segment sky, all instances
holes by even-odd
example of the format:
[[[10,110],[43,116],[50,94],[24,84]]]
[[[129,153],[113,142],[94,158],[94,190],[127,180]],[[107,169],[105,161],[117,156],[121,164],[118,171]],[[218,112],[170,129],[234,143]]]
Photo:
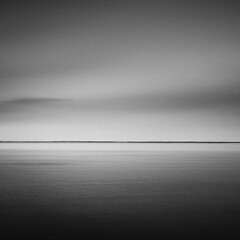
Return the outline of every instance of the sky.
[[[240,5],[237,1],[205,0],[131,1],[118,0],[100,1],[54,1],[1,1],[0,20],[0,140],[191,140],[240,141]]]

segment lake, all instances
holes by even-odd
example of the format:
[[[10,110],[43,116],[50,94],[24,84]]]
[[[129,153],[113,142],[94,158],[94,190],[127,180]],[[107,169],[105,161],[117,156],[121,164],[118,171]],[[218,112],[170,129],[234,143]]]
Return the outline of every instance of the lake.
[[[34,145],[22,144],[8,145],[0,146],[0,212],[1,226],[0,235],[1,239],[96,239],[101,237],[105,239],[234,239],[240,239],[240,145],[229,146],[208,145],[160,146],[121,146],[113,145],[94,147],[87,145],[64,145],[44,144]]]

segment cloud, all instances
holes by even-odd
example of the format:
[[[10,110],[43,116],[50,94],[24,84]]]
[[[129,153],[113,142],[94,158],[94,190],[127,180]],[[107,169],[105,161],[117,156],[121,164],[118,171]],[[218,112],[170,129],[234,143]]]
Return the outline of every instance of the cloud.
[[[189,111],[189,112],[210,110],[214,112],[219,111],[235,115],[240,116],[240,86],[235,86],[233,87],[218,89],[210,89],[203,91],[196,90],[180,93],[164,94],[155,93],[149,94],[135,94],[122,97],[105,97],[88,99],[66,98],[19,98],[3,101],[0,102],[0,120],[9,120],[13,121],[24,120],[37,120],[46,119],[50,121],[53,121],[62,117],[64,119],[78,119],[85,115],[102,112],[106,112],[114,114],[119,113],[154,113],[183,111]]]

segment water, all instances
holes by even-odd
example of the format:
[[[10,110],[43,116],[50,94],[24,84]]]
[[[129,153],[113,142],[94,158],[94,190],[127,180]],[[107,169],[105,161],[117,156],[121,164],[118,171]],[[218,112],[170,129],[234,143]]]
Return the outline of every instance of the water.
[[[1,229],[0,235],[5,239],[17,239],[21,237],[25,239],[96,239],[100,237],[107,239],[188,239],[240,239],[240,151],[226,148],[221,150],[199,149],[158,150],[131,151],[127,150],[103,151],[87,151],[75,149],[33,148],[13,148],[5,147],[0,150],[0,207]]]

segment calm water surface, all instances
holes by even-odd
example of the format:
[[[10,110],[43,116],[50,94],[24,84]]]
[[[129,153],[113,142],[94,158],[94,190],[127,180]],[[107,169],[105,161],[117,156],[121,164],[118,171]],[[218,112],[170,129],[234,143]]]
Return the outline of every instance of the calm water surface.
[[[90,151],[43,149],[0,149],[0,214],[3,239],[17,239],[21,237],[28,239],[97,239],[101,237],[108,239],[180,239],[240,239],[240,151],[179,150],[143,151]]]

